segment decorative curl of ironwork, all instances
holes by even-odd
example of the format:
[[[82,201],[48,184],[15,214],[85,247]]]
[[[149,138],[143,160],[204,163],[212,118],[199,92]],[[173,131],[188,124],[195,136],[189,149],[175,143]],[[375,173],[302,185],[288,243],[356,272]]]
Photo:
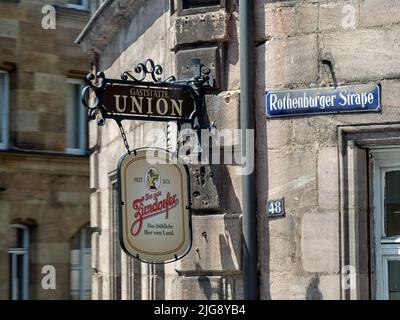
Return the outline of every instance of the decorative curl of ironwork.
[[[155,82],[159,82],[162,81],[163,68],[159,65],[158,64],[156,65],[152,59],[148,59],[143,63],[139,63],[135,66],[133,71],[126,71],[121,75],[121,79],[125,81],[130,80],[136,81],[140,82],[143,81],[150,75],[152,80]],[[133,72],[137,74],[139,75],[134,77]]]
[[[214,88],[214,83],[211,84],[210,77],[211,70],[201,63],[200,59],[192,59],[193,78],[182,80],[178,80],[173,76],[163,80],[163,68],[159,65],[154,63],[152,59],[147,59],[145,62],[137,64],[132,71],[125,71],[121,76],[122,80],[106,78],[104,72],[99,72],[96,74],[87,74],[86,81],[87,86],[82,90],[81,97],[82,103],[88,110],[88,116],[90,120],[97,119],[98,125],[103,126],[107,119],[113,119],[119,121],[126,119],[135,119],[139,120],[146,119],[156,121],[170,121],[169,117],[153,117],[138,115],[115,114],[110,110],[110,106],[104,104],[104,95],[107,88],[115,86],[133,86],[137,85],[144,86],[159,86],[163,88],[177,88],[185,90],[194,101],[195,107],[189,117],[179,120],[182,121],[191,122],[195,121],[197,110],[201,107],[202,101],[201,97],[203,89],[210,89]]]
[[[87,86],[82,90],[81,97],[82,104],[88,109],[88,119],[92,120],[96,119],[96,113],[100,114],[97,119],[98,125],[103,126],[105,123],[106,115],[106,111],[102,105],[97,95],[97,93],[105,88],[106,84],[106,78],[104,72],[100,72],[95,75],[93,74],[88,74],[85,79]],[[88,104],[89,99],[89,95],[91,91],[95,93],[95,99],[93,105]]]
[[[199,88],[206,84],[210,85],[209,84],[211,69],[202,64],[200,65],[199,66],[199,70],[198,74],[188,81],[188,84],[191,84],[195,86],[193,87]]]

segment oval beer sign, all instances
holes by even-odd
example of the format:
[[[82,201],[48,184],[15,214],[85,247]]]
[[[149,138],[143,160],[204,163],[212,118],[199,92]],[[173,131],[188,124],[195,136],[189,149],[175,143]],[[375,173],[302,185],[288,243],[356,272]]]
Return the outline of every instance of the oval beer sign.
[[[120,227],[120,243],[126,253],[144,262],[153,263],[165,263],[174,261],[183,257],[190,249],[192,241],[191,228],[191,218],[189,198],[189,178],[187,169],[177,157],[164,150],[152,148],[137,149],[134,153],[124,155],[120,160],[118,166],[119,203]]]

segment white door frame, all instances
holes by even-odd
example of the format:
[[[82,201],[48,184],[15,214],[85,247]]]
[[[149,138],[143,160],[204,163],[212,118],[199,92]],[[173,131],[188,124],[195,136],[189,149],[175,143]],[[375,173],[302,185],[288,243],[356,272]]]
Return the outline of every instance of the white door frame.
[[[389,300],[388,274],[388,261],[395,260],[400,260],[400,236],[396,237],[385,237],[384,204],[385,173],[394,170],[400,170],[400,148],[396,148],[385,148],[373,149],[369,152],[372,154],[374,161],[374,175],[373,179],[374,183],[374,217],[375,251],[376,273],[376,299],[381,300]]]

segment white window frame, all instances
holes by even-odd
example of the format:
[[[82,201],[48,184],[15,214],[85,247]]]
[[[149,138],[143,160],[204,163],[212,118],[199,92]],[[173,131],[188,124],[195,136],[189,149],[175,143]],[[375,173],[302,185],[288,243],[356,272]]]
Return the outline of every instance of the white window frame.
[[[0,137],[4,138],[0,142],[0,149],[9,149],[9,75],[7,71],[0,70],[0,75],[4,77],[4,82],[2,88],[0,88],[0,91],[5,93],[0,95],[2,98],[0,102],[0,119],[1,125],[0,127],[2,131]]]
[[[12,260],[11,263],[10,277],[11,288],[10,286],[11,296],[11,300],[18,300],[16,286],[18,286],[17,272],[16,267],[16,258],[19,254],[23,256],[23,274],[22,299],[25,300],[29,300],[29,244],[30,238],[29,233],[29,229],[27,226],[19,224],[13,224],[9,226],[10,228],[21,229],[23,230],[23,248],[9,248],[8,253]]]
[[[118,197],[118,191],[117,180],[115,172],[110,174],[110,209],[111,207],[110,222],[109,220],[110,226],[109,230],[110,232],[110,269],[111,273],[110,286],[110,296],[114,300],[121,299],[122,295],[121,289],[122,283],[121,284],[122,270],[122,252],[121,248],[119,244],[119,226]],[[117,199],[114,198],[114,192],[117,192]],[[117,254],[119,257],[119,264],[117,264]],[[120,291],[118,293],[118,287]]]
[[[79,101],[79,117],[81,121],[79,129],[79,148],[70,148],[66,147],[64,151],[68,154],[77,155],[85,155],[88,153],[87,146],[87,109],[83,105],[80,99]],[[83,82],[79,80],[75,79],[67,79],[67,84],[74,84],[80,86],[80,92],[83,88]],[[67,142],[68,136],[67,125],[66,127],[66,137],[65,141]],[[70,106],[66,105],[66,112],[72,112],[67,108]],[[67,113],[65,118],[67,122],[68,114]]]
[[[67,2],[66,7],[79,10],[83,10],[85,11],[89,10],[89,0],[81,0],[82,4],[80,5],[68,3]]]
[[[86,295],[87,291],[85,287],[86,270],[85,261],[85,255],[90,254],[91,256],[91,246],[89,242],[90,247],[88,249],[87,246],[88,245],[86,242],[88,229],[87,226],[83,226],[78,232],[79,236],[79,264],[75,265],[71,265],[71,271],[78,271],[79,273],[79,300],[84,300]],[[90,264],[88,269],[90,269]]]
[[[387,171],[400,170],[400,148],[391,148],[389,149],[381,149],[371,150],[374,160],[374,214],[375,250],[376,274],[376,299],[381,300],[389,300],[388,266],[388,262],[394,260],[400,260],[400,235],[396,237],[385,237],[384,204],[384,197],[385,175]]]

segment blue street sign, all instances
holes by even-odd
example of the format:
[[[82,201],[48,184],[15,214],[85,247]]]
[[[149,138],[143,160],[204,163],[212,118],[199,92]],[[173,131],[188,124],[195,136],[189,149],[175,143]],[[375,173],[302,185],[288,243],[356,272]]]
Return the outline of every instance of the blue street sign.
[[[381,89],[379,85],[365,85],[343,86],[334,88],[330,87],[307,89],[286,90],[276,91],[270,91],[266,93],[266,113],[268,117],[296,116],[314,114],[338,113],[347,112],[377,112],[381,110],[380,100],[381,98]]]

